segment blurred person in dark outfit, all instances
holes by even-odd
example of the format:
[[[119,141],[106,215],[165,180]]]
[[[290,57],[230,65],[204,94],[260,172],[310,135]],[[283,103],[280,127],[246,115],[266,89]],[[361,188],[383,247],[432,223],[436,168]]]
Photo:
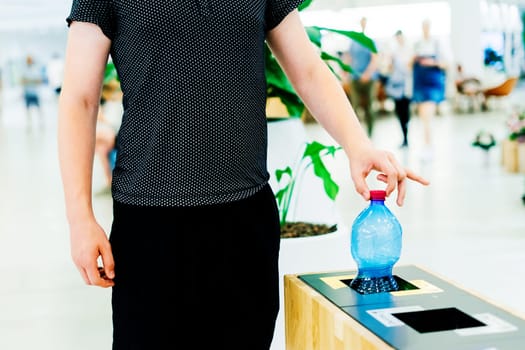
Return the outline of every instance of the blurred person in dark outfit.
[[[60,164],[70,233],[72,258],[86,284],[112,288],[113,350],[183,348],[188,344],[194,349],[265,350],[270,348],[279,307],[279,278],[278,263],[280,240],[279,216],[267,169],[267,132],[264,45],[268,44],[310,111],[347,154],[355,190],[366,199],[370,198],[366,177],[375,168],[389,195],[396,189],[398,206],[403,204],[408,179],[427,184],[426,180],[401,166],[391,153],[376,149],[367,137],[337,79],[321,59],[308,38],[297,10],[300,0],[255,1],[180,1],[170,2],[91,0],[74,0],[68,20],[70,25],[64,79],[60,98],[58,134]],[[109,238],[95,217],[92,206],[92,174],[96,123],[102,81],[109,54],[117,69],[123,94],[124,111],[117,139],[118,156],[112,179],[113,221]],[[195,330],[206,328],[205,336],[195,337]]]
[[[408,147],[408,127],[410,119],[410,108],[412,89],[412,74],[411,67],[413,52],[410,46],[406,42],[406,38],[400,30],[395,33],[396,42],[391,53],[391,64],[386,89],[387,94],[394,100],[395,106],[395,112],[400,124],[403,136],[401,147]]]

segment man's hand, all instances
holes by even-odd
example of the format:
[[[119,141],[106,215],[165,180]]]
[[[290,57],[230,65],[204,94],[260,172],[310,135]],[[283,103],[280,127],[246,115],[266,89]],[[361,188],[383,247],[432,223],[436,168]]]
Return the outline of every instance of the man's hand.
[[[385,190],[388,197],[396,188],[398,193],[396,202],[399,207],[403,205],[406,193],[406,179],[418,182],[423,185],[429,185],[429,181],[410,170],[402,167],[392,153],[385,151],[375,149],[372,147],[368,147],[357,152],[353,152],[354,156],[350,158],[350,167],[352,179],[354,183],[356,191],[366,200],[370,200],[370,194],[366,179],[372,170],[378,171],[377,179],[385,183],[387,186]]]
[[[71,250],[72,258],[75,264],[86,284],[105,288],[114,286],[114,262],[110,244],[106,234],[97,222],[93,221],[89,221],[71,226]],[[99,256],[101,258],[102,266],[98,265]]]

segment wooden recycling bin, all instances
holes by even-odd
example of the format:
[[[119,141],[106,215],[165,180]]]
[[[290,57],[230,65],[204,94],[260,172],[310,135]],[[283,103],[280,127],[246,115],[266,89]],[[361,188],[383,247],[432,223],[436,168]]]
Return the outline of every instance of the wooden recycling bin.
[[[348,286],[357,271],[343,271],[298,275],[284,275],[286,350],[371,350],[375,349],[426,350],[510,350],[525,349],[525,318],[500,307],[418,266],[409,265],[394,268],[394,274],[402,290],[394,292],[362,295]]]

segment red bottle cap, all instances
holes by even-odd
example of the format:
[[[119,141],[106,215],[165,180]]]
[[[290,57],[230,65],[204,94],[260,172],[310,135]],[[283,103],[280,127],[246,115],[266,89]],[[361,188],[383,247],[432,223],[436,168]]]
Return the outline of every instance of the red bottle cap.
[[[386,196],[386,191],[384,190],[371,190],[370,193],[370,199],[373,200],[385,200]]]

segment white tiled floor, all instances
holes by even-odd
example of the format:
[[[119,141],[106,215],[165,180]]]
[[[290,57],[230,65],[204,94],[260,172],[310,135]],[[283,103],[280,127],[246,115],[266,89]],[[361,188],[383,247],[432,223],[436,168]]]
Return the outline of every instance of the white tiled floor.
[[[415,116],[410,125],[410,149],[402,151],[396,149],[401,139],[398,123],[391,115],[378,120],[373,140],[377,145],[393,150],[406,165],[429,178],[432,183],[428,188],[410,183],[405,206],[397,208],[392,198],[386,202],[398,217],[404,229],[404,246],[400,263],[422,265],[521,314],[525,314],[525,301],[523,297],[525,264],[525,207],[520,200],[525,188],[525,175],[506,173],[500,165],[500,143],[485,156],[481,150],[471,146],[475,133],[482,129],[491,130],[499,141],[505,136],[505,112],[500,109],[493,112],[457,115],[445,112],[434,120],[435,156],[432,162],[422,163],[417,156],[421,146],[421,124]],[[46,96],[43,127],[28,128],[21,100],[15,92],[4,95],[3,115],[0,120],[0,232],[0,350],[110,350],[111,334],[110,291],[85,286],[70,260],[68,231],[65,219],[56,152],[56,106],[52,96]],[[365,204],[352,188],[345,160],[339,155],[331,165],[341,189],[337,207],[344,224],[349,225]],[[94,196],[94,206],[101,224],[108,229],[111,221],[111,199],[106,196]],[[330,142],[330,138],[316,125],[308,124],[307,133],[318,140]],[[102,176],[97,164],[95,168],[95,189],[102,188]],[[519,102],[525,95],[524,90],[518,90],[509,102]],[[282,350],[277,343],[274,350]]]

